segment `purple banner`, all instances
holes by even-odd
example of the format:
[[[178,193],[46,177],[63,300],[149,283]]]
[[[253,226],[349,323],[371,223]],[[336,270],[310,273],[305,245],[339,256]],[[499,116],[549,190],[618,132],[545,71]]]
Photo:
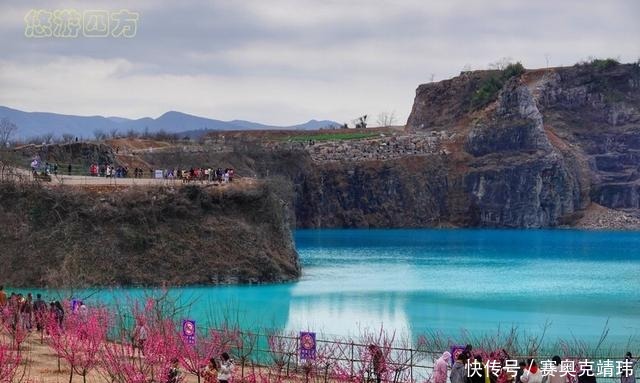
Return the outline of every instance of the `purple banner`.
[[[300,359],[311,360],[316,358],[316,333],[312,332],[300,332],[300,338],[299,336],[300,346],[299,348],[300,352]]]
[[[186,320],[186,319],[182,321],[182,335],[185,342],[189,344],[194,345],[196,342],[196,324],[195,320]]]

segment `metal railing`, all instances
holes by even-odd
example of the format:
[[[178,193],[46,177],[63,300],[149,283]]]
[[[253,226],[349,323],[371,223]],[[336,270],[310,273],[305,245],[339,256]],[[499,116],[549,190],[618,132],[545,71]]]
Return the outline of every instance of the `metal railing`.
[[[381,339],[366,336],[359,341],[350,339],[316,339],[317,358],[310,362],[299,357],[299,337],[294,333],[284,334],[282,330],[264,332],[202,326],[197,329],[199,334],[230,331],[241,341],[231,347],[231,353],[240,363],[240,377],[244,378],[248,367],[273,368],[285,376],[305,374],[309,369],[314,370],[315,382],[335,380],[338,375],[351,381],[359,381],[371,383],[376,381],[371,352],[369,348],[371,344],[375,344],[383,350],[385,371],[381,380],[386,383],[415,382],[425,382],[430,380],[435,361],[442,355],[442,351],[436,351],[394,344],[387,335],[383,334]],[[587,359],[594,362],[600,359],[623,360],[624,356],[594,355]],[[597,381],[611,383],[620,382],[620,377],[599,377]],[[510,359],[525,360],[532,356],[526,355],[510,356]],[[549,360],[551,355],[542,358],[539,354],[537,360]],[[132,320],[129,316],[120,326]],[[565,356],[563,358],[578,359],[573,356]],[[123,331],[121,326],[118,331]]]

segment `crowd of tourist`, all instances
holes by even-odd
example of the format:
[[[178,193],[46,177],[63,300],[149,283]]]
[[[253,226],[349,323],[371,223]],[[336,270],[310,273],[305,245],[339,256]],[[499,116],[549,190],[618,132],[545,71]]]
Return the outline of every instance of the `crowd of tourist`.
[[[37,293],[34,298],[32,293],[11,292],[8,296],[4,289],[4,286],[0,285],[0,328],[4,327],[15,333],[27,334],[36,331],[47,337],[51,336],[52,326],[56,327],[63,332],[70,331],[65,325],[65,306],[58,300],[47,302],[43,299],[41,294]],[[229,383],[232,379],[235,366],[234,361],[227,352],[222,352],[219,359],[210,358],[206,365],[201,366],[200,374],[204,379],[204,383]],[[140,358],[145,358],[145,342],[149,335],[149,331],[143,321],[138,321],[133,331],[133,347],[138,349]],[[164,379],[156,382],[176,383],[183,382],[186,376],[179,359],[174,357]],[[88,321],[89,310],[83,302],[78,300],[74,300],[66,307],[69,315],[78,315],[79,321]]]
[[[235,175],[235,170],[232,168],[197,167],[183,168],[146,169],[139,167],[131,168],[127,166],[115,165],[111,163],[92,163],[88,169],[89,176],[94,177],[117,178],[152,178],[175,179],[180,180],[185,183],[193,181],[226,183],[233,182]],[[57,163],[42,162],[39,157],[33,159],[30,165],[33,175],[56,176],[64,172]],[[72,175],[73,166],[69,164],[65,168],[67,175]]]
[[[8,297],[3,286],[0,286],[0,315],[2,323],[9,326],[13,330],[24,330],[30,332],[34,330],[43,331],[46,320],[51,315],[58,323],[61,327],[64,319],[65,311],[60,301],[55,301],[45,302],[42,298],[41,294],[37,293],[35,299],[30,292],[25,295],[21,293],[11,293]]]
[[[169,168],[154,170],[149,168],[146,172],[144,168],[135,167],[133,170],[133,178],[150,178],[179,179],[186,183],[192,181],[211,182],[226,183],[233,182],[236,171],[232,168],[192,167],[188,169],[176,168]],[[89,168],[89,175],[95,177],[118,178],[129,178],[130,169],[125,166],[117,166],[110,164],[91,164]]]
[[[234,366],[234,361],[232,360],[227,352],[222,352],[219,363],[215,358],[210,358],[206,366],[202,370],[201,376],[203,377],[204,383],[229,383],[232,378]],[[184,381],[185,376],[184,372],[180,369],[180,365],[179,360],[176,358],[172,360],[171,367],[168,372],[167,383],[178,383]]]
[[[96,164],[92,164],[89,168],[89,172],[90,176],[98,177],[115,178],[127,178],[129,173],[128,167],[118,166],[117,167],[111,164],[106,164],[100,165]]]
[[[224,168],[226,169],[219,168],[215,169],[211,168],[193,168],[193,167],[188,170],[184,169],[166,169],[163,174],[164,178],[172,179],[175,178],[180,179],[184,182],[194,181],[228,183],[233,181],[235,173],[234,169],[230,168]]]
[[[465,349],[453,357],[450,352],[444,352],[440,358],[436,360],[433,369],[433,383],[596,383],[597,370],[586,359],[577,365],[570,362],[567,366],[557,354],[549,360],[536,361],[533,357],[523,360],[511,359],[504,349],[497,355],[492,355],[490,361],[483,361],[482,355],[472,353],[472,345],[467,345]],[[621,383],[635,383],[635,376],[634,371],[637,361],[632,358],[631,352],[627,352],[623,361],[620,361],[617,374],[614,371],[612,362],[611,376],[618,375]]]
[[[43,175],[51,176],[52,175],[57,176],[59,171],[59,165],[56,163],[48,163],[50,162],[41,163],[39,159],[35,159],[30,163],[30,167],[33,174],[39,173]],[[72,165],[70,163],[68,166],[68,173],[71,174]]]

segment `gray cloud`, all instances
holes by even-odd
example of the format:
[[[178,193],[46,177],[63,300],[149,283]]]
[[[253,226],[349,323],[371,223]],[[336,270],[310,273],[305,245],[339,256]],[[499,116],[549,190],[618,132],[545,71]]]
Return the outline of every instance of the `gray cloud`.
[[[224,119],[240,118],[275,124],[291,124],[312,118],[324,118],[347,121],[362,113],[374,114],[393,110],[403,121],[410,110],[415,88],[433,75],[438,80],[456,75],[465,66],[480,69],[505,56],[521,61],[528,67],[544,66],[548,56],[551,65],[570,65],[589,56],[618,57],[624,61],[636,61],[640,55],[640,25],[637,21],[640,5],[637,0],[601,1],[445,1],[317,0],[177,1],[170,4],[151,0],[127,1],[41,1],[7,0],[0,7],[0,103],[21,109],[80,114],[120,115],[129,117],[156,116],[171,109]],[[134,39],[29,39],[24,36],[24,16],[31,8],[56,9],[128,9],[141,13],[138,33]]]

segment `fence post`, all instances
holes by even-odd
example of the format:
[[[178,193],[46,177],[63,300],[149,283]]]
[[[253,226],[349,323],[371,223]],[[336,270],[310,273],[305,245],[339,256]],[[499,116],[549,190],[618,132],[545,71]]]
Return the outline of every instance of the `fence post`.
[[[243,334],[245,334],[241,331],[239,332],[240,340],[240,351],[242,356],[241,357],[241,379],[244,380],[245,357],[244,350],[244,343]]]
[[[354,345],[353,341],[351,341],[350,346],[351,346],[350,355],[350,378],[353,379],[354,375]]]
[[[410,381],[413,383],[413,367],[414,363],[413,356],[413,348],[410,348],[410,366],[409,364],[410,370]]]

